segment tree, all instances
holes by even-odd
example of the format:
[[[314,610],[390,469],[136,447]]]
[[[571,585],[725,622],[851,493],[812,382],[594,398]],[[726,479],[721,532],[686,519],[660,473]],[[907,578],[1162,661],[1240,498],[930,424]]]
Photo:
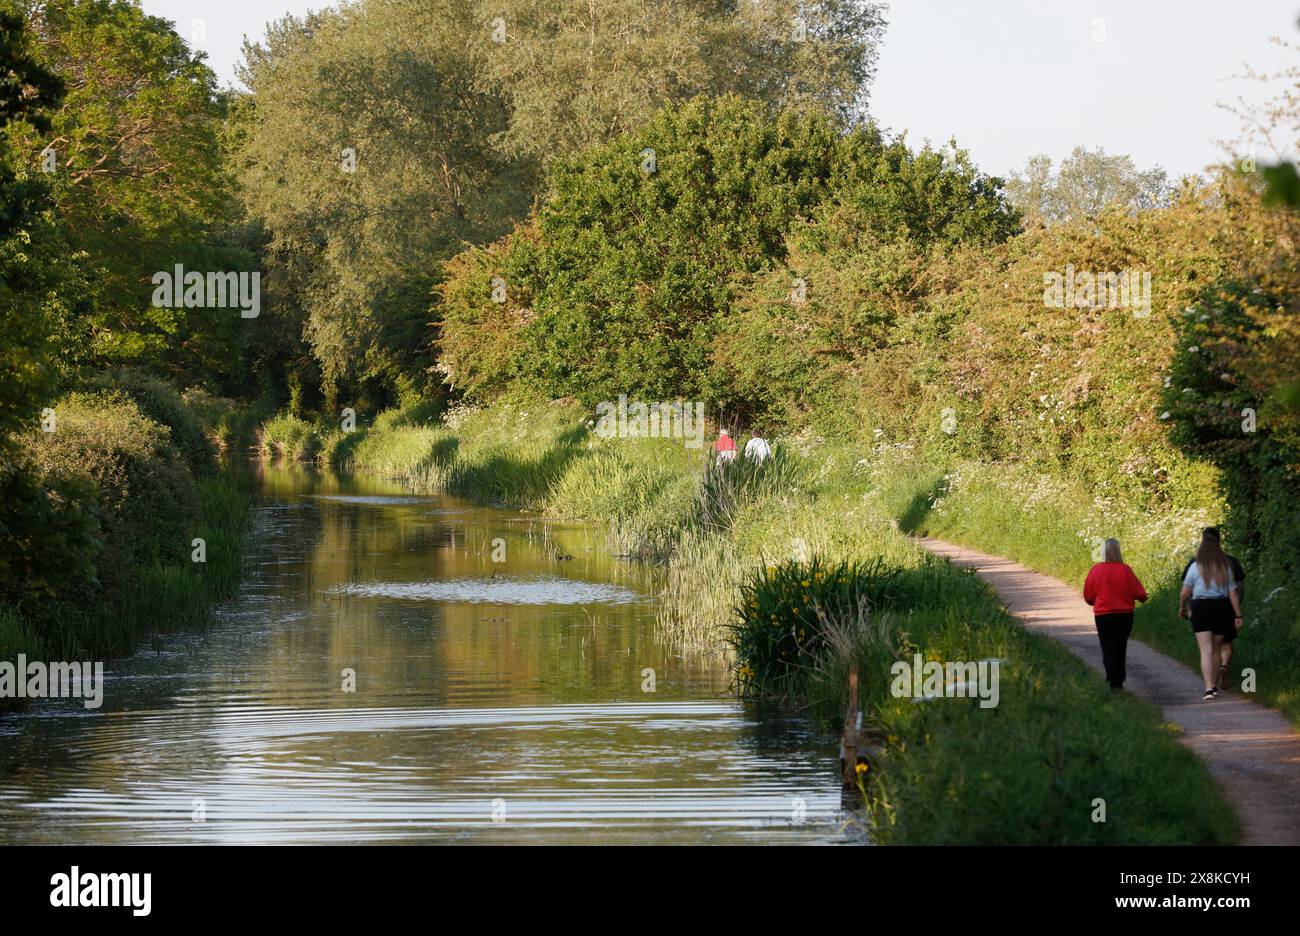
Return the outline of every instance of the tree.
[[[440,262],[464,243],[498,237],[526,207],[533,188],[528,166],[500,155],[490,140],[506,127],[507,113],[501,96],[476,87],[477,50],[464,40],[477,26],[473,4],[457,0],[431,4],[406,0],[372,1],[274,24],[263,43],[246,46],[242,76],[253,95],[242,105],[244,122],[236,155],[241,191],[248,216],[266,230],[268,263],[287,291],[301,296],[301,328],[319,365],[330,402],[343,384],[371,379],[421,389],[429,383],[427,358],[420,358],[431,288]]]
[[[5,340],[0,345],[0,601],[13,602],[88,575],[95,546],[95,523],[77,505],[89,492],[75,480],[40,478],[22,449],[18,433],[34,424],[49,401],[54,377],[49,362],[49,314],[66,284],[68,257],[56,226],[46,184],[8,147],[8,134],[23,129],[36,133],[49,127],[49,113],[60,104],[64,83],[41,64],[21,16],[7,4],[0,6],[0,332]]]
[[[48,299],[58,286],[60,261],[66,257],[52,223],[48,190],[43,180],[20,162],[7,143],[7,134],[22,125],[34,133],[49,126],[49,113],[59,105],[64,87],[60,79],[40,64],[21,18],[13,10],[0,8],[0,333],[6,337],[0,348],[0,458],[4,458],[11,433],[34,423],[48,396],[52,376],[48,362],[49,329],[45,314]]]
[[[1260,104],[1241,99],[1223,107],[1239,117],[1243,130],[1235,144],[1224,144],[1239,175],[1251,179],[1265,204],[1277,210],[1262,213],[1258,244],[1277,245],[1286,261],[1267,264],[1266,288],[1280,301],[1248,304],[1256,333],[1251,337],[1254,353],[1250,369],[1256,382],[1264,375],[1272,396],[1282,402],[1293,446],[1300,447],[1300,339],[1300,289],[1293,260],[1295,244],[1294,226],[1300,206],[1300,172],[1290,157],[1300,143],[1300,64],[1296,60],[1300,45],[1275,37],[1273,42],[1292,56],[1292,61],[1274,73],[1261,73],[1249,68],[1243,77],[1267,85],[1272,95]],[[1270,151],[1272,164],[1255,167],[1253,152]]]
[[[1172,189],[1165,171],[1158,166],[1146,171],[1138,171],[1128,155],[1107,155],[1103,149],[1089,150],[1081,146],[1076,147],[1053,174],[1051,158],[1041,153],[1029,159],[1023,172],[1013,173],[1006,187],[1008,200],[1024,217],[1027,223],[1051,224],[1074,220],[1095,220],[1103,210],[1116,207],[1132,211],[1147,210],[1169,206]]]
[[[507,150],[544,162],[641,127],[664,105],[700,95],[735,94],[769,103],[773,108],[814,106],[851,124],[862,121],[884,23],[882,5],[854,0],[742,0],[736,3],[699,0],[508,0],[482,5],[483,23],[477,34],[486,65],[481,84],[508,95],[511,122],[500,138]]]
[[[547,200],[506,242],[456,258],[443,291],[440,366],[453,384],[476,396],[491,396],[517,381],[551,397],[569,395],[591,403],[633,393],[646,400],[689,399],[725,405],[738,402],[727,348],[717,338],[738,311],[738,297],[786,263],[794,232],[811,242],[862,238],[861,250],[906,240],[899,258],[929,247],[1002,240],[1016,229],[1016,219],[999,197],[999,180],[983,177],[963,161],[949,170],[933,151],[912,154],[901,141],[888,141],[871,125],[848,132],[829,114],[791,109],[771,114],[765,104],[727,95],[666,107],[643,129],[552,163]],[[790,290],[793,275],[787,271],[782,296]]]
[[[218,231],[229,215],[229,186],[222,169],[218,137],[222,114],[213,73],[164,19],[145,15],[136,3],[125,0],[53,0],[27,7],[27,24],[42,63],[65,78],[66,92],[60,108],[51,113],[48,128],[16,124],[7,131],[10,141],[24,159],[47,168],[63,231],[86,274],[87,295],[61,320],[56,339],[64,363],[147,362],[175,372],[221,368],[237,338],[238,317],[221,310],[156,308],[151,303],[151,275],[180,263],[192,269],[237,270],[248,258],[221,245]]]
[[[363,0],[340,9],[284,20],[272,27],[264,41],[247,47],[243,77],[252,92],[238,150],[238,172],[248,216],[267,231],[267,262],[312,350],[329,408],[340,393],[391,395],[432,390],[433,378],[424,341],[429,289],[443,278],[441,265],[466,244],[498,239],[527,214],[546,163],[644,126],[662,106],[704,92],[736,91],[765,103],[768,111],[785,104],[827,109],[843,120],[860,119],[883,22],[878,5],[849,0],[748,2],[633,0],[538,2],[534,0]]]

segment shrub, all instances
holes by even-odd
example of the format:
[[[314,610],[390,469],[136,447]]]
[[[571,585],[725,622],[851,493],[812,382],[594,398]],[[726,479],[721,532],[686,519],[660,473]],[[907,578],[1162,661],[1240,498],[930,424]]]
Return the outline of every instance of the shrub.
[[[130,567],[187,555],[199,504],[194,479],[171,440],[168,429],[143,414],[138,406],[119,391],[97,394],[71,393],[55,403],[56,431],[35,433],[27,438],[27,449],[35,466],[46,476],[58,478],[89,478],[94,484],[95,498],[105,545],[96,562],[97,585],[110,591],[120,585]]]
[[[94,575],[94,560],[102,545],[95,489],[89,479],[43,474],[35,465],[14,460],[0,466],[0,604],[8,604],[19,610],[85,584]]]
[[[553,163],[548,198],[509,238],[488,248],[473,248],[450,262],[441,290],[443,317],[439,366],[453,386],[478,399],[504,394],[512,385],[551,397],[570,395],[590,404],[626,393],[649,399],[687,398],[723,404],[737,399],[725,372],[714,364],[714,338],[735,310],[737,294],[752,277],[765,274],[785,259],[789,232],[830,205],[843,203],[851,224],[923,243],[998,240],[1015,230],[1015,220],[999,196],[1000,181],[980,175],[964,162],[948,170],[934,152],[915,154],[869,125],[845,134],[828,115],[791,110],[772,113],[760,104],[730,96],[665,107],[645,128]],[[656,154],[654,172],[642,168],[647,148]]]
[[[325,445],[324,432],[317,426],[290,414],[284,413],[271,418],[262,427],[258,444],[263,456],[299,460],[314,460],[322,451]]]
[[[108,392],[118,390],[135,403],[145,416],[168,429],[171,442],[184,457],[192,472],[198,475],[211,474],[215,469],[216,448],[206,433],[201,419],[170,384],[137,369],[124,368],[83,379],[81,389],[88,392]]]
[[[250,443],[255,439],[256,429],[263,415],[258,406],[252,406],[229,398],[215,396],[201,387],[190,387],[180,395],[184,403],[199,421],[204,432],[217,448],[223,451],[237,445]]]

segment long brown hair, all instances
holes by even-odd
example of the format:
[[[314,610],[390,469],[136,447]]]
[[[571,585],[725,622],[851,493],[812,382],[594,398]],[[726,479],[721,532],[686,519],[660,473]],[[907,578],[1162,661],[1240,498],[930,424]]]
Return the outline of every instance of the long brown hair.
[[[1221,547],[1219,538],[1204,533],[1196,555],[1196,561],[1202,578],[1207,585],[1216,588],[1229,582],[1229,571],[1227,558]]]

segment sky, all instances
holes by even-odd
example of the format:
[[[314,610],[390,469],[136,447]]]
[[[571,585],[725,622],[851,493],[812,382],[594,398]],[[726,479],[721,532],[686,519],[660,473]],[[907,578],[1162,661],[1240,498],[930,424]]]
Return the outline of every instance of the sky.
[[[871,94],[871,112],[880,123],[917,146],[927,139],[938,145],[954,138],[984,172],[1005,176],[1035,154],[1045,153],[1058,161],[1080,145],[1131,155],[1140,169],[1161,165],[1173,176],[1196,172],[1224,157],[1220,141],[1237,139],[1241,121],[1218,106],[1242,95],[1258,100],[1265,92],[1257,83],[1238,79],[1248,64],[1258,71],[1273,71],[1298,56],[1269,43],[1272,36],[1300,42],[1299,0],[894,0]],[[260,39],[268,21],[332,5],[318,0],[142,0],[146,11],[174,21],[179,32],[204,51],[222,83],[234,83],[244,35]]]

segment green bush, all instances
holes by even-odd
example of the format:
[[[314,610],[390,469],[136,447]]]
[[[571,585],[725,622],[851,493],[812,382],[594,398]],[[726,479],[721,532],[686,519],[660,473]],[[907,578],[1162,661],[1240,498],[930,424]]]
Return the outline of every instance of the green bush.
[[[285,413],[273,417],[264,423],[259,434],[259,446],[263,455],[267,457],[309,461],[315,460],[326,448],[328,430],[290,414]]]
[[[851,224],[923,244],[1002,239],[1014,231],[1017,222],[1000,198],[999,181],[981,175],[964,162],[947,170],[936,152],[914,153],[869,125],[845,134],[831,117],[803,111],[772,112],[754,102],[726,96],[667,107],[637,132],[553,162],[548,197],[509,239],[489,247],[474,247],[450,263],[441,290],[440,368],[455,388],[482,400],[518,388],[547,397],[572,396],[590,405],[625,393],[649,400],[678,398],[745,405],[719,361],[727,349],[714,342],[720,327],[736,310],[736,297],[752,277],[767,274],[785,260],[790,231],[836,204],[853,217]],[[656,154],[653,172],[642,167],[647,148]]]
[[[712,461],[708,470],[701,473],[692,510],[693,520],[703,528],[716,531],[728,530],[734,523],[737,513],[747,505],[778,494],[784,496],[798,495],[808,487],[808,480],[800,469],[802,464],[791,457],[779,442],[774,448],[770,457],[762,461],[741,457],[729,462]]]
[[[202,420],[170,384],[137,369],[122,368],[111,372],[89,376],[81,381],[81,389],[86,392],[109,392],[117,390],[133,401],[145,416],[169,430],[171,442],[184,457],[191,471],[197,475],[211,474],[215,469],[216,448],[205,431]]]
[[[0,465],[0,603],[21,610],[85,586],[94,576],[95,560],[103,544],[94,484],[88,478],[44,473],[32,463],[12,459]]]
[[[144,636],[165,626],[176,626],[203,621],[213,601],[232,592],[240,577],[243,526],[251,496],[236,475],[208,473],[197,479],[172,441],[174,431],[148,416],[122,389],[70,393],[55,401],[53,429],[21,436],[21,458],[6,464],[0,484],[0,649],[66,659],[85,654],[101,657],[129,651]],[[133,382],[138,391],[167,411],[178,426],[187,423],[175,413],[174,397],[152,381]],[[195,536],[206,541],[207,562],[190,561]]]
[[[229,398],[215,396],[201,387],[190,387],[180,395],[185,405],[199,421],[204,432],[217,448],[223,451],[236,446],[251,444],[255,440],[256,430],[265,416],[260,405],[252,405]]]
[[[99,394],[71,393],[55,403],[56,427],[53,432],[37,432],[27,438],[27,449],[34,464],[44,476],[59,478],[89,478],[93,483],[104,545],[95,562],[97,586],[111,592],[127,578],[129,568],[188,555],[198,509],[198,497],[193,476],[171,441],[169,429],[148,417],[120,391]]]

